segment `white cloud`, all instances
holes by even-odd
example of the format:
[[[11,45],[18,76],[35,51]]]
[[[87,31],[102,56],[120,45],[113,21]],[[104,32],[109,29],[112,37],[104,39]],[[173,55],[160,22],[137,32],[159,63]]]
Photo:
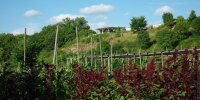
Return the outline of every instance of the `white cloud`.
[[[169,6],[163,6],[161,7],[157,9],[156,8],[155,15],[163,15],[163,14],[168,12],[173,13],[174,13],[174,10]]]
[[[101,28],[105,27],[112,26],[112,25],[105,22],[99,22],[95,23],[89,23],[89,24],[91,28],[91,29],[96,30],[97,28]]]
[[[99,15],[95,17],[95,20],[107,20],[108,18],[108,17],[103,15]]]
[[[29,23],[31,24],[27,24],[26,27],[26,31],[28,35],[31,35],[35,33],[40,31],[42,29],[37,25],[39,24]],[[13,33],[15,35],[20,34],[24,34],[25,30],[25,27],[21,28],[19,28],[15,29],[9,33]]]
[[[51,17],[50,19],[50,23],[53,24],[60,22],[64,19],[67,18],[74,19],[78,17],[85,17],[81,15],[79,15],[65,14],[59,14],[59,15]]]
[[[127,16],[130,14],[127,12],[122,15]]]
[[[80,9],[80,13],[87,14],[93,14],[102,13],[106,13],[110,12],[114,10],[114,6],[110,5],[102,4],[98,4],[100,5],[94,5],[86,7]]]
[[[26,11],[24,15],[24,16],[28,17],[32,17],[41,15],[42,14],[38,11],[33,9]]]
[[[19,34],[24,34],[24,28],[20,28],[16,29],[10,32],[16,35]]]

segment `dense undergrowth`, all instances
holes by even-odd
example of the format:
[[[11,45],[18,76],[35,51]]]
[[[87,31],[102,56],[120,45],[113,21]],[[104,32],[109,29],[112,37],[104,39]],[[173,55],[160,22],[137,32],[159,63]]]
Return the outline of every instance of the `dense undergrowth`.
[[[55,66],[49,65],[42,63],[34,67],[28,68],[30,67],[22,68],[24,69],[21,73],[11,72],[4,71],[0,73],[0,100],[11,99],[15,100],[22,99],[45,99],[52,100],[75,99],[106,99],[104,100],[118,99],[122,100],[127,99],[190,99],[195,100],[197,96],[197,75],[199,66],[197,49],[194,49],[193,54],[189,56],[189,51],[185,49],[185,54],[179,56],[176,51],[172,57],[165,60],[164,66],[159,66],[155,63],[154,59],[151,59],[146,67],[139,68],[136,64],[133,64],[131,59],[126,67],[120,68],[115,69],[112,74],[107,73],[107,68],[104,66],[101,67],[99,71],[94,71],[92,67],[87,68],[76,63],[73,64],[70,70],[63,67],[59,71]]]

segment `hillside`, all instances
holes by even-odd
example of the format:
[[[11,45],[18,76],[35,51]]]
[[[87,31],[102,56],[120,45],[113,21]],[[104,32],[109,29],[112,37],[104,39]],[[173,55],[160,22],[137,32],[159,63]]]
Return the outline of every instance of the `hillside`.
[[[93,37],[93,49],[97,49],[97,45],[98,46],[100,42],[99,41],[99,35],[103,36],[102,37],[102,41],[106,41],[107,42],[112,43],[113,47],[114,48],[119,45],[124,49],[127,50],[132,50],[132,52],[138,52],[139,48],[140,49],[137,42],[137,33],[134,33],[130,31],[126,32],[122,32],[123,36],[117,36],[116,33],[111,33],[97,34],[94,36]],[[200,47],[200,41],[199,36],[191,36],[188,38],[183,40],[177,45],[176,49],[184,49],[189,48]],[[142,49],[142,51],[146,52],[146,51],[150,52],[155,51],[160,51],[162,50],[160,46],[156,41],[156,37],[157,32],[162,29],[162,26],[157,28],[152,29],[148,29],[149,34],[151,41],[155,41],[148,49]],[[84,37],[82,38],[78,38],[80,39],[79,48],[79,53],[80,51],[83,55],[91,50],[91,46],[90,37]],[[65,52],[76,53],[77,51],[77,46],[76,41],[73,41],[71,44],[63,46],[63,47],[59,49],[63,50]],[[112,41],[111,38],[111,37],[113,37]],[[102,47],[104,46],[103,44]],[[119,53],[121,52],[116,52]]]

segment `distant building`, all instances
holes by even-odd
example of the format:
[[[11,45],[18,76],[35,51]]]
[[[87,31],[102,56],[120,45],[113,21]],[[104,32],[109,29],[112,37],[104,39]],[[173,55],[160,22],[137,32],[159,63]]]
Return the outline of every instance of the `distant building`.
[[[132,28],[128,27],[127,26],[126,31],[131,31],[131,29]]]
[[[126,28],[124,27],[103,27],[105,28],[100,28],[96,29],[97,31],[97,33],[111,33],[115,32],[119,29],[121,31],[126,31]]]
[[[153,24],[152,26],[154,27],[152,28],[156,28],[162,25],[163,24]]]

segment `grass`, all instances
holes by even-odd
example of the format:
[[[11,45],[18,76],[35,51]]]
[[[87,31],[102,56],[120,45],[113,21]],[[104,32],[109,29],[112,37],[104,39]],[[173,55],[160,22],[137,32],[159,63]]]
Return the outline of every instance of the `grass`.
[[[130,31],[128,32],[123,32],[123,36],[118,36],[114,33],[107,33],[101,34],[102,39],[102,41],[106,41],[113,44],[113,47],[118,44],[122,45],[122,48],[126,50],[124,51],[128,51],[127,52],[131,50],[131,52],[138,52],[138,51],[140,48],[137,41],[137,33],[134,33]],[[149,29],[147,30],[149,34],[151,41],[154,41],[154,44],[149,48],[145,50],[141,50],[141,52],[154,52],[163,50],[160,48],[159,44],[156,43],[156,33],[163,28],[165,27],[163,26],[161,26],[157,28]],[[196,47],[200,47],[200,36],[192,36],[180,42],[178,46],[175,48],[179,49],[190,48]],[[89,51],[91,47],[90,44],[90,37],[81,37],[79,41],[79,49],[81,53],[84,53]],[[69,43],[62,48],[60,49],[66,52],[76,53],[77,52],[76,47],[76,41],[73,41]],[[98,35],[93,36],[93,42],[94,40],[93,47],[94,48],[96,48],[99,43],[99,36],[100,34],[96,34]]]

